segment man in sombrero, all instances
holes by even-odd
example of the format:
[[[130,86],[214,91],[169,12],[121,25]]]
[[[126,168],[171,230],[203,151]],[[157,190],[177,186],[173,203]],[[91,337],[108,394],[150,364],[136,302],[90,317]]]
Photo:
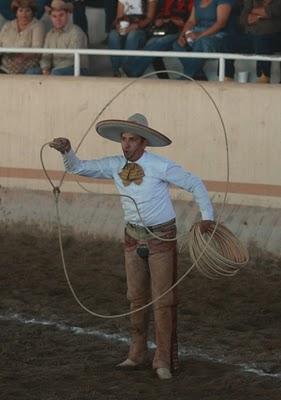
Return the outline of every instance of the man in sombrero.
[[[206,189],[201,180],[175,163],[159,155],[146,151],[146,146],[157,147],[166,146],[171,143],[170,139],[159,132],[149,127],[146,118],[140,114],[134,114],[126,120],[105,120],[96,124],[96,131],[104,138],[121,143],[123,154],[94,160],[82,161],[75,154],[68,139],[64,138],[57,138],[49,145],[62,153],[66,171],[70,173],[96,178],[113,179],[120,194],[125,220],[125,264],[128,290],[127,296],[131,304],[131,310],[136,310],[156,298],[171,287],[177,278],[176,215],[169,193],[169,186],[174,185],[192,193],[203,217],[199,224],[202,234],[213,224],[213,209]],[[153,367],[160,379],[171,379],[171,372],[178,368],[176,312],[178,302],[176,287],[154,304],[154,318],[156,349],[153,361]],[[147,335],[149,319],[149,313],[147,309],[131,314],[131,341],[128,356],[118,367],[123,368],[134,368],[144,362],[147,349]],[[164,242],[160,239],[171,239]]]

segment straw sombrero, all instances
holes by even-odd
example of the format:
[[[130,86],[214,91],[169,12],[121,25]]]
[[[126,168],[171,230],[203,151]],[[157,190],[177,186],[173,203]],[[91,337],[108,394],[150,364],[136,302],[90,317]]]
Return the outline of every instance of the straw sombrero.
[[[50,14],[52,10],[56,10],[61,11],[59,10],[64,10],[68,12],[72,13],[73,9],[73,5],[72,3],[68,1],[58,0],[53,0],[50,5],[51,6],[45,6],[46,11]]]
[[[129,117],[128,120],[105,120],[101,121],[96,124],[96,129],[99,135],[107,139],[117,142],[121,142],[121,137],[122,133],[129,133],[143,137],[147,140],[148,146],[157,147],[162,147],[171,144],[171,140],[167,137],[159,132],[153,129],[148,126],[148,122],[145,116],[141,114],[137,113]]]

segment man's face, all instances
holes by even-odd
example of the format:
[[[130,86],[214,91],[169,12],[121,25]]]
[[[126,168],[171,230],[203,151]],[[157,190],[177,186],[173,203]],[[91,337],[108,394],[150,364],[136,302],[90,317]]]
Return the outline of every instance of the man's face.
[[[69,20],[69,14],[67,11],[63,10],[52,10],[50,17],[51,17],[52,23],[54,28],[60,30],[58,29],[63,29],[67,24]]]
[[[124,155],[127,160],[132,161],[136,161],[141,157],[144,152],[147,142],[144,138],[140,137],[140,136],[128,133],[123,133],[121,137],[121,144],[123,152]]]

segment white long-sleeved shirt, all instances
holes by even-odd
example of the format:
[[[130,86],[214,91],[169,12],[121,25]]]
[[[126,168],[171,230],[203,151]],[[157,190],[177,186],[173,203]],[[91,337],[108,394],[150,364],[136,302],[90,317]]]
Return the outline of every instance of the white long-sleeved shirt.
[[[113,179],[120,195],[126,195],[132,197],[136,203],[143,221],[146,226],[151,226],[161,224],[175,218],[175,211],[170,197],[169,188],[171,184],[192,193],[195,200],[199,207],[203,220],[214,220],[213,208],[209,198],[208,193],[202,181],[197,177],[184,169],[179,165],[161,156],[146,151],[137,162],[143,169],[145,175],[141,184],[138,185],[133,182],[128,186],[124,186],[120,177],[119,173],[126,163],[125,157],[121,155],[107,157],[95,160],[81,161],[71,149],[70,152],[63,155],[65,167],[67,172],[84,176],[103,179]],[[138,225],[143,225],[134,203],[132,200],[126,197],[121,197],[121,202],[124,213],[125,221]]]

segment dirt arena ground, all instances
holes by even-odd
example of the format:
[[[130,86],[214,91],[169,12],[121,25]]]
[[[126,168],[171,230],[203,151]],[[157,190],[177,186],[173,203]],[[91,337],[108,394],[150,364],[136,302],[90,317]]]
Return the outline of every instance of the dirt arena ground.
[[[171,381],[162,382],[157,379],[150,367],[150,363],[134,371],[120,371],[114,366],[125,358],[128,344],[128,318],[104,320],[89,315],[77,305],[67,285],[62,268],[56,235],[5,232],[0,232],[0,284],[1,288],[0,319],[1,328],[0,387],[0,400],[152,400],[156,399],[201,400],[281,400],[281,259],[256,252],[249,265],[233,278],[212,281],[207,279],[194,270],[180,286],[181,304],[179,308],[179,335],[181,368]],[[71,280],[82,302],[88,307],[100,313],[111,314],[127,311],[126,288],[123,266],[122,243],[93,241],[88,238],[77,240],[70,236],[64,238],[65,256]],[[180,275],[190,266],[187,254],[180,257]]]

